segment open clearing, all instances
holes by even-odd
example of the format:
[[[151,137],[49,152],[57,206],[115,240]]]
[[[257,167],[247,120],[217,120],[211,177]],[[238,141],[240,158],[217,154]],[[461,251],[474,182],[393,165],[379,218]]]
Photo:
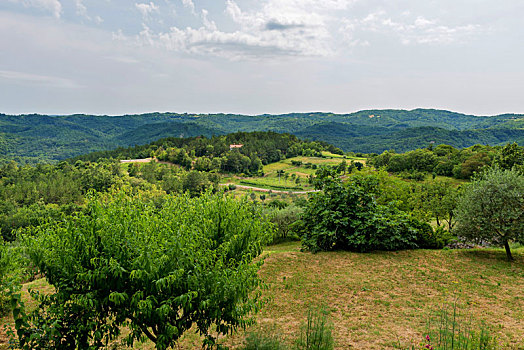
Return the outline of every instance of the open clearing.
[[[325,304],[334,324],[334,336],[337,349],[380,349],[397,348],[399,343],[404,349],[420,342],[424,332],[428,314],[457,299],[460,311],[470,317],[474,323],[484,322],[498,337],[498,341],[504,349],[524,349],[524,248],[513,251],[516,261],[510,263],[505,260],[505,252],[497,249],[467,250],[418,250],[394,252],[379,252],[364,254],[345,252],[335,252],[314,254],[301,252],[299,243],[287,243],[266,248],[266,260],[260,273],[270,288],[263,293],[270,300],[257,316],[258,324],[254,329],[275,327],[288,340],[294,338],[298,332],[309,307]],[[194,349],[200,347],[200,339],[196,334],[188,332],[180,344],[180,349]],[[235,335],[222,340],[233,348],[239,348],[246,334],[239,332]],[[152,344],[141,344],[134,347],[141,349],[153,349]],[[33,287],[46,289],[45,283],[33,281]],[[6,349],[5,343],[0,348]]]

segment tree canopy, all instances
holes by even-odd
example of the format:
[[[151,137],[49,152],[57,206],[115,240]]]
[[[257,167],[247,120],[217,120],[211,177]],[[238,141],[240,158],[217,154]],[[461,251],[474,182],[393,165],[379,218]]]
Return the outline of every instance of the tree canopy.
[[[513,241],[524,242],[524,177],[515,169],[510,170],[495,167],[488,169],[476,177],[464,190],[458,201],[457,208],[457,220],[456,233],[460,236],[476,242],[488,242],[505,248],[508,260],[512,260],[509,243]]]
[[[193,326],[205,337],[205,346],[214,344],[217,336],[251,323],[250,313],[258,310],[260,293],[256,292],[261,283],[257,274],[261,261],[254,262],[271,232],[268,222],[262,218],[253,204],[208,193],[193,199],[187,195],[168,196],[160,206],[140,196],[130,196],[121,192],[109,196],[96,196],[88,201],[88,211],[66,218],[63,222],[41,226],[33,230],[27,242],[31,259],[55,289],[54,293],[39,298],[41,308],[17,321],[20,346],[25,349],[48,348],[99,348],[118,336],[122,326],[128,326],[131,332],[126,339],[128,346],[147,337],[155,343],[158,350],[173,346],[181,335]]]

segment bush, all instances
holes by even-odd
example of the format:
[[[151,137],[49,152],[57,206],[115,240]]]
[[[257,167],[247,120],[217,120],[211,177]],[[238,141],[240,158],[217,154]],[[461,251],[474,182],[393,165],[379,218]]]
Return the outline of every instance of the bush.
[[[32,270],[28,267],[28,263],[25,256],[22,254],[22,250],[16,241],[14,242],[7,243],[0,241],[0,316],[5,315],[10,309],[10,301],[12,293],[19,289],[21,281],[28,280],[33,276]]]
[[[377,205],[373,193],[377,193],[377,179],[371,176],[357,178],[353,181],[343,184],[334,171],[326,168],[317,173],[317,188],[324,190],[315,194],[311,197],[302,215],[303,247],[314,252],[321,250],[343,250],[358,251],[412,249],[422,246],[432,246],[426,237],[433,232],[430,226],[417,220],[407,213],[399,210],[392,205]]]
[[[257,273],[261,261],[253,262],[254,258],[260,254],[271,233],[269,224],[251,203],[208,193],[192,199],[189,195],[168,196],[160,208],[153,205],[146,199],[117,192],[113,196],[93,198],[89,201],[87,211],[66,219],[62,222],[35,228],[27,242],[30,257],[56,291],[50,295],[39,297],[40,306],[34,313],[26,315],[22,312],[16,323],[20,348],[98,348],[119,336],[121,326],[128,326],[130,333],[125,339],[128,346],[147,337],[156,344],[156,349],[165,349],[175,345],[180,336],[192,326],[205,337],[205,346],[213,345],[217,335],[229,333],[252,322],[250,313],[258,310],[260,293],[256,291],[261,283]]]
[[[8,292],[9,278],[8,274],[10,267],[10,261],[7,254],[7,248],[2,241],[0,244],[0,316],[2,316],[7,312],[8,308]]]
[[[275,329],[266,329],[260,331],[254,332],[250,332],[246,338],[246,344],[243,349],[246,350],[282,350],[287,349],[282,340],[280,334],[277,333]]]

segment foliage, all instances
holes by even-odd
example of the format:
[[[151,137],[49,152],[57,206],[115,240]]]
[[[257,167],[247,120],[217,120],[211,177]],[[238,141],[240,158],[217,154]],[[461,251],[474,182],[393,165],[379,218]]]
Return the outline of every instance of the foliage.
[[[429,181],[421,185],[421,189],[418,198],[423,209],[435,218],[437,226],[441,226],[445,221],[449,230],[452,231],[455,224],[455,218],[454,214],[456,209],[457,202],[457,198],[459,194],[459,189],[455,187],[451,181],[446,179],[447,180],[439,180]]]
[[[314,194],[307,203],[301,220],[303,236],[302,241],[304,248],[315,252],[321,250],[335,250],[339,249],[355,251],[388,250],[409,249],[421,247],[433,247],[432,242],[429,238],[432,232],[431,227],[392,205],[380,205],[376,203],[374,194],[378,192],[376,177],[359,177],[354,179],[350,178],[348,182],[343,184],[334,171],[323,167],[317,174],[317,188],[324,190]]]
[[[7,310],[8,301],[9,303],[7,292],[8,286],[10,281],[9,280],[10,260],[8,256],[7,248],[4,242],[0,242],[0,316],[3,316]]]
[[[260,295],[257,290],[261,283],[257,273],[261,260],[254,262],[271,232],[268,224],[251,203],[208,193],[196,198],[186,195],[168,196],[160,206],[140,196],[131,196],[120,192],[105,196],[94,196],[89,200],[87,211],[67,218],[63,222],[45,225],[31,230],[26,242],[31,259],[56,289],[56,293],[38,296],[39,308],[28,315],[19,309],[16,322],[20,347],[25,349],[46,348],[100,348],[118,336],[123,325],[131,329],[125,343],[130,346],[146,337],[152,340],[159,350],[173,346],[181,335],[192,327],[205,337],[204,346],[214,345],[218,335],[225,334],[251,323],[250,313],[257,311],[260,305]]]
[[[198,115],[170,113],[151,113],[139,115],[107,116],[77,115],[62,116],[32,115],[0,115],[0,154],[22,163],[54,162],[96,151],[88,160],[96,161],[100,158],[147,158],[153,149],[148,147],[135,147],[127,151],[123,147],[142,145],[166,137],[188,137],[220,135],[241,131],[245,132],[270,130],[280,133],[290,133],[302,138],[335,145],[327,147],[330,152],[340,154],[340,150],[370,153],[380,153],[390,148],[403,152],[426,146],[431,140],[438,144],[449,144],[455,147],[468,147],[477,143],[497,145],[516,141],[522,143],[524,139],[522,117],[510,114],[491,117],[481,117],[438,110],[417,109],[412,111],[400,110],[378,110],[364,111],[348,114],[318,113],[292,113],[281,115],[261,115],[257,116],[216,114]],[[120,147],[119,156],[105,150]]]
[[[495,159],[495,164],[499,166],[500,168],[505,169],[512,169],[513,167],[517,167],[524,170],[524,150],[521,146],[520,148],[517,143],[508,143],[506,146],[505,145]]]
[[[275,225],[275,229],[273,239],[271,243],[274,244],[282,242],[291,239],[296,239],[298,238],[295,231],[295,224],[300,218],[301,212],[302,214],[302,209],[294,205],[290,205],[283,208],[280,208],[273,206],[274,209],[270,209],[268,213],[269,220]],[[271,202],[275,204],[275,201]]]
[[[524,241],[524,177],[516,170],[503,170],[496,167],[487,170],[475,178],[464,190],[463,194],[459,197],[457,207],[457,221],[456,232],[458,236],[477,242],[485,241],[505,248],[508,259],[513,260],[509,245],[510,241]]]
[[[505,162],[509,164],[513,164],[518,161],[520,152],[524,152],[518,145],[514,144],[511,146],[505,146],[504,148],[487,146],[476,145],[460,150],[448,145],[439,145],[434,148],[418,149],[401,154],[398,154],[393,151],[387,151],[370,159],[368,163],[377,168],[385,168],[387,171],[400,174],[404,178],[422,181],[427,173],[444,176],[454,177],[458,179],[469,179],[473,174],[482,170],[482,168],[489,166],[494,162]],[[504,152],[509,154],[501,161]]]

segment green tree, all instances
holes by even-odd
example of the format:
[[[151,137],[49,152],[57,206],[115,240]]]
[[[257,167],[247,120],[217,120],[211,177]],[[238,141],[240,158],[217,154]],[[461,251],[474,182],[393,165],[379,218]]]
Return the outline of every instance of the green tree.
[[[279,184],[280,182],[280,180],[281,176],[285,174],[285,171],[283,170],[277,170],[277,172],[276,172],[279,179]]]
[[[517,143],[507,144],[506,147],[505,145],[495,159],[495,163],[501,168],[506,169],[510,169],[516,166],[522,166],[524,163],[524,150],[521,146],[520,148]]]
[[[421,191],[419,198],[421,207],[432,215],[435,219],[438,226],[440,226],[445,221],[450,232],[453,228],[455,223],[454,213],[456,208],[458,190],[450,180],[437,180],[432,182],[426,183],[421,186]]]
[[[485,241],[504,247],[509,261],[513,259],[509,244],[512,241],[524,242],[524,177],[515,170],[505,170],[498,168],[491,168],[475,178],[466,188],[458,200],[457,209],[457,220],[456,233],[460,236],[476,242]]]
[[[343,183],[338,176],[336,169],[321,168],[317,173],[316,188],[323,191],[314,194],[308,201],[301,219],[302,223],[302,243],[305,248],[312,251],[341,249],[354,251],[389,250],[407,249],[421,247],[432,247],[430,240],[433,231],[428,224],[420,222],[405,212],[399,210],[392,205],[377,205],[374,196],[378,191],[376,178],[371,176],[355,178],[350,178],[347,183]]]
[[[128,347],[147,337],[161,350],[174,346],[183,333],[193,327],[205,337],[204,346],[212,347],[218,335],[230,333],[239,327],[244,327],[254,321],[250,315],[259,308],[260,294],[257,290],[261,283],[257,272],[262,261],[253,261],[261,252],[263,244],[271,237],[270,225],[258,212],[257,207],[250,203],[208,193],[194,199],[186,195],[168,196],[160,207],[153,205],[145,198],[118,193],[113,196],[103,196],[89,200],[86,213],[66,218],[63,222],[34,228],[27,240],[28,254],[55,290],[52,294],[38,298],[40,305],[32,314],[25,314],[19,309],[15,316],[20,347],[24,349],[98,349],[119,336],[121,327],[127,326],[130,332],[126,339]]]

